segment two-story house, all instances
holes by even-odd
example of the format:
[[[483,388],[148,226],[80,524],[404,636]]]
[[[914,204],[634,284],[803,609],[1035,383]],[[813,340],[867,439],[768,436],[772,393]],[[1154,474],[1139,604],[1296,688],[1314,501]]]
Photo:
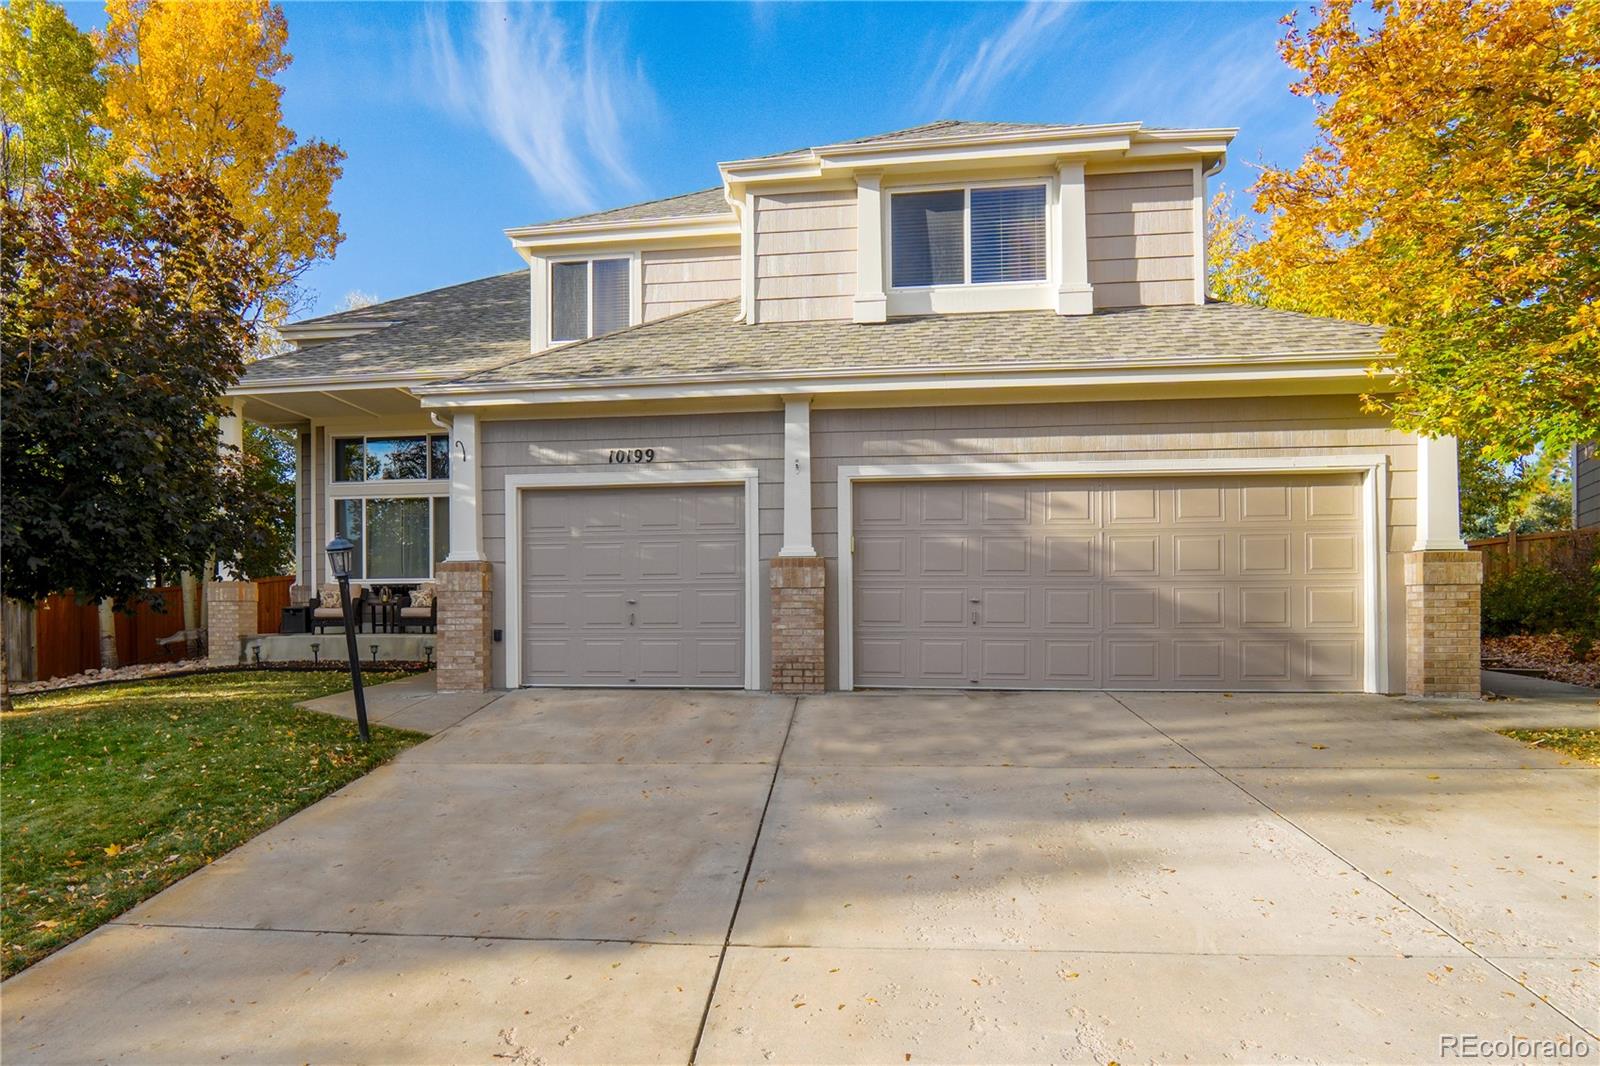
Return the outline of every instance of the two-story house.
[[[1454,441],[1405,435],[1362,407],[1380,331],[1358,324],[1207,301],[1204,223],[1207,179],[1222,167],[1234,130],[948,122],[720,165],[720,183],[701,192],[505,231],[527,269],[299,323],[285,331],[297,349],[255,364],[232,393],[245,418],[300,428],[298,593],[307,597],[328,578],[323,544],[337,532],[356,542],[360,580],[438,585],[440,687],[725,686],[792,691],[872,687],[1182,689],[1477,693],[1476,562],[1459,539]]]

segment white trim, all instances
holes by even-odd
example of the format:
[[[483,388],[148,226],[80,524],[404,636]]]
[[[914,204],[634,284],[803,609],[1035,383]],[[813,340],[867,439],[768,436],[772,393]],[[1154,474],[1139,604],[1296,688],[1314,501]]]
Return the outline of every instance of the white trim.
[[[811,399],[807,396],[786,398],[784,416],[784,469],[783,544],[778,556],[811,558],[816,556],[813,537],[811,465]]]
[[[1456,438],[1452,436],[1426,437],[1418,435],[1416,439],[1417,459],[1417,498],[1416,539],[1411,551],[1464,551],[1468,548],[1460,535],[1459,484],[1459,464]]]
[[[1062,161],[1058,166],[1056,188],[1056,223],[1059,263],[1057,267],[1058,282],[1055,305],[1056,313],[1063,315],[1087,315],[1093,313],[1093,298],[1088,273],[1085,170],[1082,161]]]
[[[1200,366],[1177,359],[1131,360],[1111,365],[1019,367],[1009,372],[986,366],[907,371],[896,368],[865,368],[806,375],[792,371],[686,374],[663,379],[607,378],[578,383],[572,381],[445,384],[415,390],[424,407],[465,405],[470,406],[550,402],[674,399],[685,397],[684,385],[695,385],[695,397],[738,396],[780,396],[802,394],[1037,388],[1122,385],[1205,384],[1251,381],[1284,383],[1294,380],[1347,379],[1369,389],[1373,354],[1351,352],[1320,356],[1270,355],[1214,361]]]
[[[503,231],[517,250],[539,250],[614,242],[648,243],[737,236],[739,229],[737,218],[731,209],[725,213],[660,217],[651,219],[618,220],[584,223],[559,223],[508,228]]]
[[[476,414],[469,412],[459,412],[451,421],[448,446],[450,450],[449,513],[450,550],[445,561],[481,561],[484,557],[482,550],[482,504],[478,422]]]
[[[880,174],[859,175],[856,182],[857,218],[857,281],[853,307],[853,322],[866,324],[886,322],[887,312],[885,282],[883,189]]]
[[[641,487],[672,485],[739,485],[743,487],[745,510],[745,690],[761,690],[760,663],[761,640],[760,619],[759,497],[757,468],[740,466],[693,469],[624,468],[614,471],[569,471],[508,474],[505,479],[505,645],[505,688],[522,688],[520,656],[521,592],[521,493],[526,490]]]
[[[1194,259],[1195,288],[1194,301],[1195,305],[1204,305],[1207,298],[1206,257],[1206,210],[1204,164],[1197,160],[1192,166],[1193,177]]]
[[[1342,472],[1363,474],[1364,610],[1364,687],[1366,692],[1385,693],[1388,687],[1387,578],[1387,490],[1388,456],[1383,454],[1357,454],[1345,456],[1213,457],[1198,459],[1168,459],[865,465],[841,465],[838,473],[837,506],[838,575],[838,646],[840,690],[854,689],[853,594],[853,489],[856,482],[875,481],[1129,476],[1211,475],[1319,472]]]
[[[757,206],[755,197],[750,193],[743,197],[740,215],[741,240],[741,312],[745,324],[755,324],[759,321],[758,304],[756,297],[756,257],[755,242]]]

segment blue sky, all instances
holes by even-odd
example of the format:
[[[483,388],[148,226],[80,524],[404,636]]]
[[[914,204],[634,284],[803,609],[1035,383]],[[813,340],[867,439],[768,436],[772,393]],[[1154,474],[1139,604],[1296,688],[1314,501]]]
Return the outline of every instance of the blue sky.
[[[1312,105],[1288,93],[1290,75],[1275,53],[1286,3],[871,4],[766,2],[752,4],[531,4],[285,3],[294,62],[283,76],[285,121],[301,136],[336,141],[350,156],[333,196],[347,237],[334,261],[316,265],[305,278],[312,314],[332,311],[354,289],[385,299],[519,267],[502,228],[707,187],[717,182],[715,162],[896,129],[942,118],[1059,122],[1140,120],[1155,124],[1240,127],[1222,183],[1240,189],[1252,181],[1252,162],[1293,163],[1312,140]],[[104,23],[97,4],[76,4],[68,10],[86,29]]]

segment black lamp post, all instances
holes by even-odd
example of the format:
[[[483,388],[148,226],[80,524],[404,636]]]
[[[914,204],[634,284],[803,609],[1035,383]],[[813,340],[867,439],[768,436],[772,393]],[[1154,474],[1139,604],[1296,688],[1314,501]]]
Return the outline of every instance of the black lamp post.
[[[326,547],[330,568],[339,585],[347,647],[347,656],[353,682],[353,689],[360,740],[365,743],[370,741],[363,687],[356,640],[354,613],[350,592],[349,576],[355,545],[342,536],[336,536]]]

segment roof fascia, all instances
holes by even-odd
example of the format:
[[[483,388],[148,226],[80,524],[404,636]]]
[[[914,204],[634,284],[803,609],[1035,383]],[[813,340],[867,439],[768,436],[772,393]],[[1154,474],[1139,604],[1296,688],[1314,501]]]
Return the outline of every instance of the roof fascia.
[[[320,323],[315,320],[281,326],[278,331],[283,338],[290,341],[325,341],[358,337],[398,324],[399,319],[391,320],[366,320],[358,324],[345,322],[335,323]]]
[[[408,388],[432,382],[450,379],[450,371],[444,371],[432,374],[352,376],[348,375],[312,375],[258,382],[238,382],[226,389],[223,395],[244,397],[308,391],[325,392],[382,388]]]
[[[1343,378],[1366,380],[1375,352],[1331,352],[1314,355],[1271,355],[1213,359],[1197,366],[1193,358],[1131,360],[1105,365],[1053,366],[1045,365],[999,370],[991,367],[906,370],[897,367],[806,374],[789,371],[732,375],[685,375],[671,379],[642,383],[635,378],[597,379],[589,382],[555,381],[516,384],[494,383],[473,384],[449,382],[419,385],[413,389],[426,406],[479,406],[515,403],[531,404],[848,391],[955,390],[977,387],[1030,387],[1106,383]]]
[[[620,243],[639,244],[708,237],[738,237],[740,227],[731,207],[725,214],[619,221],[570,225],[514,227],[503,231],[517,250],[574,245],[588,246]]]

